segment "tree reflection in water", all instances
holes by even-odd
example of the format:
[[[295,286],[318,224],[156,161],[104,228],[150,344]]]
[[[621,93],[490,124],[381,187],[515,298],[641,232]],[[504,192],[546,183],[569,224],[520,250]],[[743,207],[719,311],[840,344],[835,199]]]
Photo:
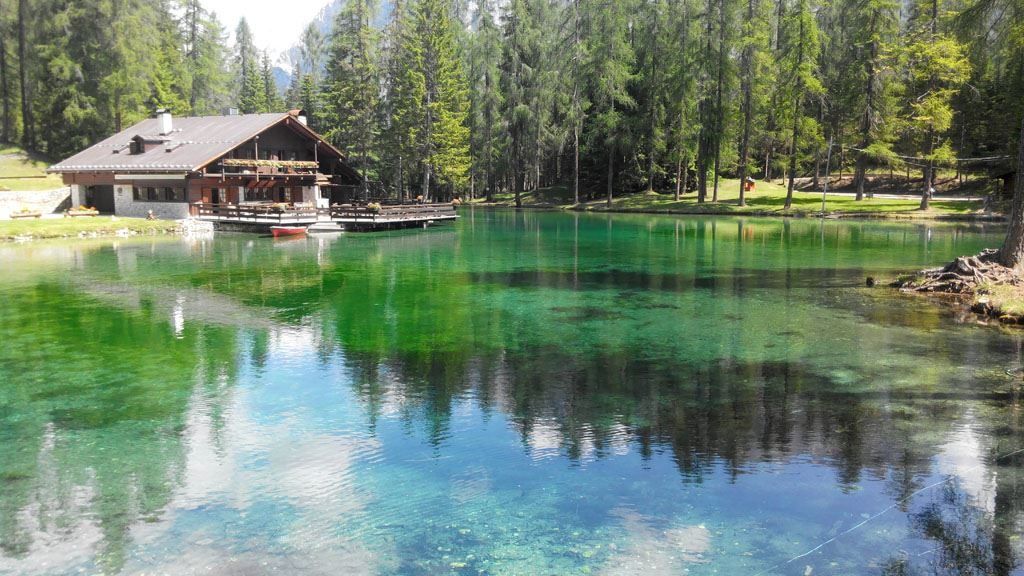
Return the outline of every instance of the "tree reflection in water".
[[[955,481],[909,498],[939,474],[943,446],[962,426],[973,426],[984,440],[975,452],[993,457],[1024,445],[1017,400],[997,369],[1018,356],[1011,337],[967,327],[941,334],[949,315],[924,303],[893,302],[844,287],[862,275],[864,263],[842,249],[857,242],[871,259],[898,244],[910,251],[922,241],[915,228],[790,222],[642,220],[501,215],[507,222],[438,235],[355,238],[334,250],[300,243],[284,247],[225,236],[206,246],[140,248],[132,245],[74,254],[75,281],[67,281],[64,270],[2,291],[7,303],[0,307],[0,375],[0,568],[36,552],[57,556],[62,533],[104,573],[122,570],[137,527],[162,520],[181,486],[195,432],[189,428],[189,412],[201,409],[212,425],[208,439],[215,454],[233,449],[223,433],[240,415],[237,390],[244,376],[264,387],[288,381],[280,366],[296,361],[319,378],[305,388],[344,387],[366,420],[352,424],[379,446],[382,422],[401,420],[408,436],[391,442],[428,443],[438,463],[456,449],[458,411],[467,407],[502,419],[520,452],[559,468],[581,468],[636,449],[641,467],[669,458],[670,481],[686,485],[725,481],[736,486],[774,466],[805,462],[834,471],[837,495],[855,494],[867,480],[885,484],[887,503],[899,502],[916,537],[929,547],[865,569],[889,575],[1013,574],[1021,559],[1022,458],[1009,458],[984,467],[988,492]],[[650,521],[616,507],[601,519],[653,535]],[[476,497],[499,481],[485,471],[457,478]],[[961,250],[956,235],[935,234],[930,250]],[[711,529],[690,527],[679,534],[699,534],[712,554]],[[298,333],[295,343],[281,344],[286,331]],[[169,309],[181,305],[183,326]]]

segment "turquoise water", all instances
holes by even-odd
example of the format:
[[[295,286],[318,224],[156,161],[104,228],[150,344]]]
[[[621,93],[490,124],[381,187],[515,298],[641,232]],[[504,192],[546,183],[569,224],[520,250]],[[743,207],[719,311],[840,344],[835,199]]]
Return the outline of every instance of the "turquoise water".
[[[1020,388],[1021,332],[977,323],[976,317],[918,298],[863,287],[865,276],[891,277],[999,243],[1004,230],[990,226],[574,214],[468,210],[457,224],[430,230],[289,240],[225,234],[209,240],[154,239],[0,245],[0,574],[690,574],[841,575],[1024,574],[1024,454]]]

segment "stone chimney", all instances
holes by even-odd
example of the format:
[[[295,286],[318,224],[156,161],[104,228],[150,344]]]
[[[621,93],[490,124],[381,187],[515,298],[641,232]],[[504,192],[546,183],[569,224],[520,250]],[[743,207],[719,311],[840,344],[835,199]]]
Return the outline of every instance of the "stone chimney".
[[[160,135],[169,135],[173,130],[172,113],[166,109],[161,109],[157,111],[157,117],[159,124]]]

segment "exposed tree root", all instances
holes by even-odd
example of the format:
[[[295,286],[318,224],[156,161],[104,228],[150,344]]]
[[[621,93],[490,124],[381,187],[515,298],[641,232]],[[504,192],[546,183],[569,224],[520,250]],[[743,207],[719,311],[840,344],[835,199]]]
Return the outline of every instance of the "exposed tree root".
[[[900,278],[891,285],[901,289],[916,292],[957,294],[973,294],[984,285],[1024,285],[1024,279],[1011,269],[1003,266],[995,261],[997,250],[987,249],[976,255],[959,257],[944,267],[922,271],[912,276]]]

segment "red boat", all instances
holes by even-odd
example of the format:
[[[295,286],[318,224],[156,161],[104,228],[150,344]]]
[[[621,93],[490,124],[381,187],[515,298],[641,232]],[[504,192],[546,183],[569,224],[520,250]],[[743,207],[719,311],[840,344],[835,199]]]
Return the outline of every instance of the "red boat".
[[[281,237],[305,235],[307,230],[306,226],[271,226],[270,229],[274,238]]]

